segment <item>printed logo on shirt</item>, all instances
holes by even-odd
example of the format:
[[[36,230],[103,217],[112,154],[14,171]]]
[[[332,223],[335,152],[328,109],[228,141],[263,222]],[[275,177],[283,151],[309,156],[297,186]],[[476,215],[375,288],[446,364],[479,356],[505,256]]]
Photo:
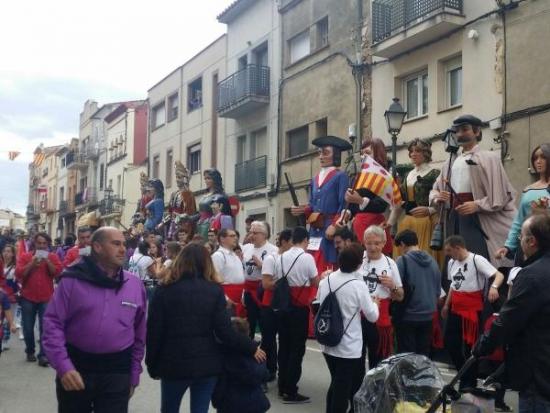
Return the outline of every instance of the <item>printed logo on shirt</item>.
[[[363,276],[363,280],[364,280],[369,290],[369,293],[372,294],[376,291],[377,288],[380,283],[380,276],[387,276],[387,270],[383,270],[379,276],[376,272],[376,268],[372,268],[370,272]]]
[[[123,301],[122,300],[121,305],[136,308],[138,307],[137,304],[125,301]]]
[[[461,287],[466,278],[464,274],[468,271],[468,265],[466,262],[463,267],[459,267],[457,272],[456,273],[452,275],[453,288],[456,290],[460,290]]]

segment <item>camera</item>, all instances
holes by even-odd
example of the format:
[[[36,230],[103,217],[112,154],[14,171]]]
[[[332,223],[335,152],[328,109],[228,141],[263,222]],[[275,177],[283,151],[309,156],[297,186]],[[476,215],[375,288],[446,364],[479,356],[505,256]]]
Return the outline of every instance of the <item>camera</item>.
[[[448,128],[443,134],[441,138],[441,139],[444,143],[446,153],[457,153],[460,145],[459,144],[456,138],[455,132],[457,132],[452,128]]]

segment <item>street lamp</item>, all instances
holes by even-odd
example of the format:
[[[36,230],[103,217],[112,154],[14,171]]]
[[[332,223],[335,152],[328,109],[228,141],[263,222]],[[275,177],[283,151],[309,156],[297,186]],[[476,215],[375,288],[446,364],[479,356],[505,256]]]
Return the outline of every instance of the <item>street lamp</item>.
[[[397,135],[400,133],[404,119],[407,113],[399,102],[399,98],[393,98],[393,102],[388,109],[385,111],[384,116],[386,120],[388,132],[392,135],[392,173],[395,178],[396,172],[396,161],[397,139]]]

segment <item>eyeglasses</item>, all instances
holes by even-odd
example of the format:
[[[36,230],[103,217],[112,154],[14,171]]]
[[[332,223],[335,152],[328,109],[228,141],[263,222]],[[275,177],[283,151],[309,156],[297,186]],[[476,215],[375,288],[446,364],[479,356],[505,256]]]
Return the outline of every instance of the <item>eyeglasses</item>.
[[[520,242],[521,241],[528,238],[533,237],[533,235],[531,234],[527,234],[525,235],[519,234],[517,238]]]

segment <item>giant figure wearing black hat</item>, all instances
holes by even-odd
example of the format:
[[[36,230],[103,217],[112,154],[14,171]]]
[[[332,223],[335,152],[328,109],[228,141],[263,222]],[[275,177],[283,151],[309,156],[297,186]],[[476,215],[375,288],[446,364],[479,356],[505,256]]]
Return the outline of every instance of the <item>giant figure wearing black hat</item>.
[[[340,138],[332,136],[327,136],[314,139],[312,143],[318,148],[321,171],[311,180],[309,205],[292,207],[291,211],[294,216],[305,214],[310,227],[310,253],[314,256],[317,266],[318,272],[321,273],[336,263],[337,259],[337,254],[332,241],[328,239],[331,237],[329,227],[333,228],[332,224],[336,222],[345,204],[345,194],[349,184],[349,177],[337,168],[341,165],[341,152],[352,149],[351,144]]]

